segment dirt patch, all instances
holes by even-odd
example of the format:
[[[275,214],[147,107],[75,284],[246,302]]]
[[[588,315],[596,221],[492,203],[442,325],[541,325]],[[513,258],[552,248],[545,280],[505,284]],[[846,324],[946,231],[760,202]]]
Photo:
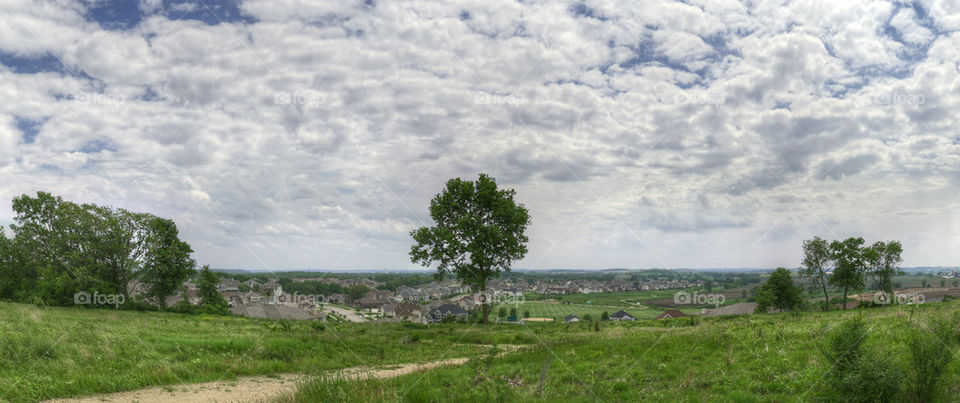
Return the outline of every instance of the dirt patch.
[[[289,374],[282,374],[274,377],[268,376],[244,377],[234,380],[182,385],[154,387],[131,391],[77,398],[52,400],[48,402],[81,402],[85,403],[106,402],[138,402],[143,403],[180,402],[255,402],[266,401],[286,393],[294,393],[297,380],[303,379],[303,375]]]
[[[300,374],[279,374],[268,376],[242,377],[235,380],[153,387],[132,391],[75,398],[50,400],[46,402],[67,403],[129,402],[148,403],[183,402],[258,402],[269,401],[282,396],[291,394],[296,391],[297,382],[306,380],[310,377]],[[333,376],[348,380],[383,379],[396,377],[444,366],[465,364],[469,358],[454,358],[422,363],[411,363],[377,367],[359,366],[329,372]],[[514,345],[501,345],[502,354],[516,350],[524,346]]]

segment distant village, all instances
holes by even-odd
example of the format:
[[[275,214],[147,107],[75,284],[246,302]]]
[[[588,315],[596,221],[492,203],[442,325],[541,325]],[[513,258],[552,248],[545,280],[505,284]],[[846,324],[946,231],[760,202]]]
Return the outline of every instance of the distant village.
[[[253,279],[244,281],[222,276],[217,287],[234,314],[249,317],[276,319],[326,320],[344,320],[354,322],[389,321],[405,321],[423,323],[437,323],[447,320],[464,320],[473,312],[480,309],[480,302],[470,287],[455,280],[434,281],[423,285],[399,286],[393,291],[383,288],[384,283],[365,277],[344,279],[319,277],[292,279],[292,283],[317,282],[336,285],[343,289],[360,286],[368,290],[359,298],[353,298],[346,293],[335,293],[328,295],[305,295],[285,291],[279,281],[272,279],[263,282]],[[521,301],[525,293],[548,294],[585,294],[613,292],[678,289],[704,285],[702,281],[690,281],[681,279],[615,280],[558,280],[496,279],[488,282],[486,295],[498,302]],[[165,302],[169,307],[185,300],[191,304],[200,304],[199,290],[193,282],[187,282],[181,295],[168,297]],[[146,295],[147,289],[144,284],[134,281],[130,285],[130,296]]]

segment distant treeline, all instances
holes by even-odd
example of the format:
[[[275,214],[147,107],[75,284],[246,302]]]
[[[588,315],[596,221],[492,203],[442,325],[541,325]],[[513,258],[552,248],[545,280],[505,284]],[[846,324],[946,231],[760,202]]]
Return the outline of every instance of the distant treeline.
[[[173,221],[146,213],[138,213],[119,208],[89,204],[77,204],[44,192],[38,192],[36,197],[22,195],[13,199],[14,224],[10,226],[12,238],[0,226],[0,299],[48,305],[65,305],[98,303],[88,296],[104,295],[121,296],[126,305],[132,304],[127,286],[136,278],[146,285],[147,294],[155,303],[178,293],[186,280],[193,278],[197,273],[190,245],[180,239],[177,227]],[[207,275],[208,282],[217,278],[212,275]],[[206,284],[207,294],[211,288]]]

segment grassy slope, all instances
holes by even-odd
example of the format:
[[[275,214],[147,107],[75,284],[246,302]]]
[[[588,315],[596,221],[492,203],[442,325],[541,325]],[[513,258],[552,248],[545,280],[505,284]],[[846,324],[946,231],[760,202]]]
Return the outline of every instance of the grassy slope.
[[[853,315],[864,315],[872,331],[866,345],[878,355],[889,358],[892,366],[904,366],[906,333],[924,317],[952,315],[960,312],[960,302],[913,307],[893,307],[860,311],[751,316],[700,320],[648,321],[617,324],[604,321],[599,332],[593,332],[593,323],[483,326],[459,324],[425,325],[343,323],[319,332],[303,322],[267,322],[242,318],[194,316],[70,308],[39,308],[29,305],[0,303],[0,400],[24,401],[135,389],[146,386],[227,379],[236,375],[294,372],[312,373],[350,366],[427,361],[455,357],[484,357],[487,344],[530,344],[527,350],[491,359],[485,366],[479,358],[470,365],[445,368],[383,381],[343,382],[314,382],[303,385],[297,400],[408,400],[552,400],[737,400],[790,401],[815,399],[828,364],[817,352],[826,331]],[[960,396],[960,357],[948,367],[949,385],[954,396]],[[548,356],[551,362],[541,389],[540,375]]]
[[[238,375],[264,374],[284,372],[311,372],[361,365],[422,361],[461,356],[478,351],[476,344],[533,342],[532,336],[521,333],[519,328],[496,333],[481,333],[466,325],[454,325],[414,328],[400,324],[341,323],[321,331],[311,328],[307,322],[274,322],[235,317],[200,316],[74,308],[38,308],[34,306],[0,302],[0,400],[23,401],[137,389],[147,386],[229,379]]]
[[[491,359],[488,366],[480,358],[465,366],[433,370],[389,380],[354,382],[316,380],[302,385],[297,395],[287,400],[308,401],[340,400],[345,401],[480,401],[600,401],[817,401],[824,388],[824,377],[830,364],[818,352],[826,333],[839,323],[857,315],[866,317],[870,334],[865,345],[869,352],[886,358],[890,366],[903,372],[906,365],[906,339],[909,329],[920,326],[925,318],[958,314],[960,303],[908,307],[894,307],[861,311],[768,315],[708,319],[693,325],[687,320],[618,324],[604,323],[599,333],[593,332],[588,324],[530,326],[525,329],[542,341],[533,350]],[[946,372],[950,395],[960,400],[960,360],[956,346],[942,353],[955,357]],[[542,386],[539,381],[547,359],[551,362]],[[672,324],[678,327],[655,327]]]

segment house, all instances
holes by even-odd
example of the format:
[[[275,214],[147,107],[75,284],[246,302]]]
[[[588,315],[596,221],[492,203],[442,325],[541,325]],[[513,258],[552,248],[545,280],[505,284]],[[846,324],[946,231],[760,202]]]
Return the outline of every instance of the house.
[[[378,309],[384,304],[374,298],[367,297],[356,300],[354,304],[364,309],[370,309],[368,310]]]
[[[275,280],[271,279],[260,286],[260,291],[267,294],[272,295],[282,295],[283,293],[282,286],[278,283]]]
[[[447,303],[427,311],[423,316],[423,321],[427,323],[439,323],[445,319],[451,317],[455,320],[460,321],[465,321],[468,315],[468,312],[462,309],[459,305]]]
[[[345,294],[332,294],[326,297],[326,301],[324,302],[336,304],[345,305],[352,303],[352,300],[349,295]]]
[[[401,303],[396,306],[394,312],[394,317],[400,320],[406,320],[418,322],[422,320],[421,309],[418,305],[410,303]]]
[[[256,292],[251,291],[241,294],[241,299],[243,304],[247,304],[258,303],[262,301],[262,295]]]
[[[255,288],[261,285],[258,281],[257,281],[254,279],[250,279],[245,282],[244,283],[244,284],[252,289],[257,289]]]
[[[239,287],[240,283],[238,280],[230,278],[222,278],[217,285],[218,290],[222,293],[231,292],[239,292]]]
[[[660,315],[655,318],[657,319],[673,319],[678,318],[685,317],[689,316],[678,310],[673,309],[675,310],[668,310],[664,312]]]
[[[634,321],[637,319],[623,310],[621,310],[609,316],[609,320],[616,321]]]
[[[378,301],[384,302],[393,301],[393,292],[388,290],[378,290],[374,289],[369,291],[365,296],[366,298],[370,298],[374,299]]]
[[[226,301],[231,306],[243,305],[243,301],[240,291],[228,291],[226,292],[221,292],[221,294]]]
[[[382,315],[387,316],[391,317],[395,316],[397,305],[398,304],[390,303],[388,304],[384,304],[381,309],[382,309]]]
[[[577,315],[573,314],[566,316],[564,319],[565,322],[569,323],[573,323],[578,322],[581,320]]]

